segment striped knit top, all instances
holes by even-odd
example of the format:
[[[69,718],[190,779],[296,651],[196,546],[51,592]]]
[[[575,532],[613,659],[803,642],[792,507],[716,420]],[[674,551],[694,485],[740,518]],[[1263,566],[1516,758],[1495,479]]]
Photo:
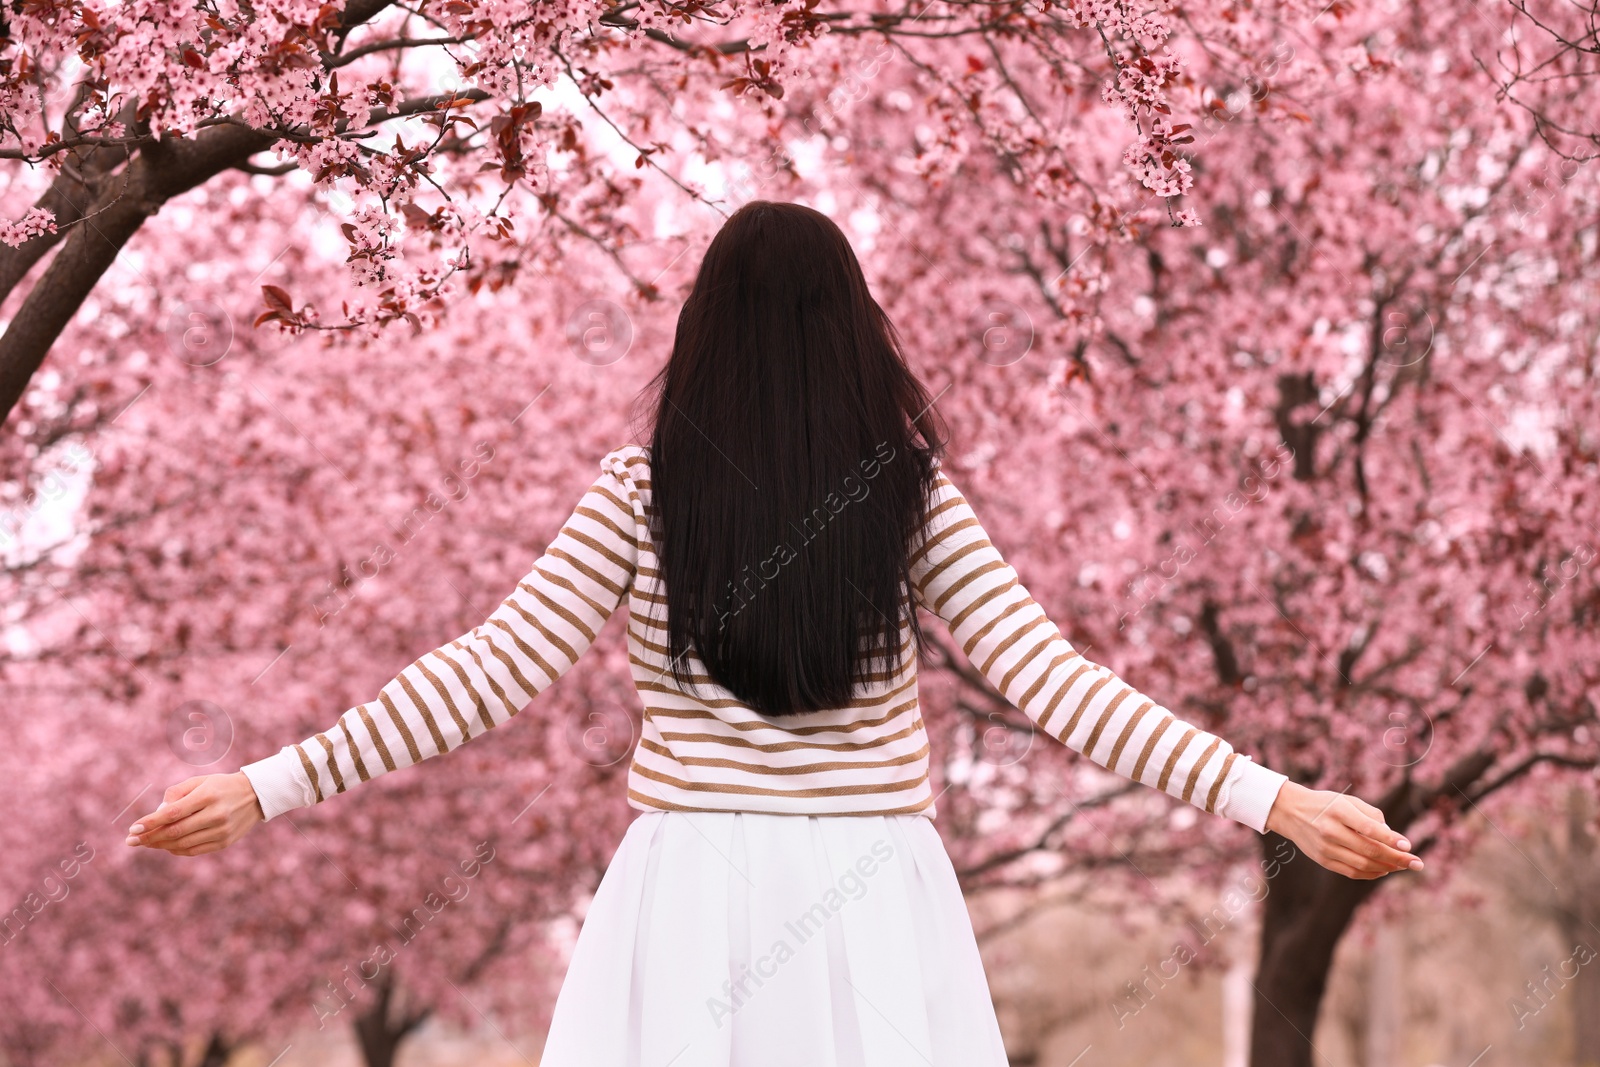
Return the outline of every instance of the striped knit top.
[[[916,656],[908,640],[898,670],[875,676],[846,707],[795,716],[764,717],[712,682],[692,648],[685,657],[695,695],[679,689],[668,667],[664,595],[650,533],[651,487],[647,448],[630,443],[603,457],[599,475],[527,575],[482,625],[417,659],[381,689],[374,700],[349,709],[327,730],[244,767],[267,818],[326,799],[372,777],[446,752],[508,720],[577,662],[617,606],[628,604],[627,644],[632,676],[643,707],[642,727],[626,780],[629,804],[644,811],[714,810],[806,815],[937,814],[929,773],[929,744],[918,701]],[[939,467],[929,513],[913,551],[912,591],[919,605],[942,619],[973,665],[1044,733],[1104,767],[1261,832],[1284,776],[1253,762],[1222,739],[1183,721],[1074,649],[1028,594],[948,475]]]

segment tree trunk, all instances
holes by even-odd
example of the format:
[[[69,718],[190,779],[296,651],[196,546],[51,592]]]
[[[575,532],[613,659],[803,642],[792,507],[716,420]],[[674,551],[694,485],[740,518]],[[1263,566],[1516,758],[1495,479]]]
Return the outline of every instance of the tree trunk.
[[[1563,935],[1563,959],[1570,959],[1565,968],[1577,970],[1572,978],[1570,995],[1574,1021],[1573,1067],[1600,1067],[1600,840],[1594,832],[1595,813],[1592,798],[1581,787],[1568,790],[1566,810],[1567,834],[1566,876],[1561,881],[1572,886],[1568,900],[1558,903],[1558,923]]]
[[[1574,1067],[1600,1067],[1600,960],[1591,955],[1588,963],[1583,964],[1574,980],[1572,1008],[1575,1020]],[[1600,952],[1600,945],[1592,936],[1583,942],[1595,952]]]
[[[1312,1067],[1315,1054],[1311,1040],[1336,947],[1360,904],[1372,893],[1379,882],[1347,879],[1316,864],[1281,836],[1267,832],[1261,841],[1268,864],[1279,864],[1263,904],[1260,959],[1255,985],[1251,1034],[1251,1067]],[[1292,856],[1286,863],[1278,857]]]
[[[211,1036],[196,1067],[224,1067],[234,1051],[234,1045],[224,1039],[222,1035],[214,1032]]]
[[[1263,906],[1260,959],[1256,978],[1251,1037],[1251,1067],[1311,1067],[1316,1056],[1312,1038],[1335,950],[1358,908],[1385,880],[1350,880],[1318,865],[1282,836],[1269,832],[1261,836],[1270,887]],[[1376,803],[1391,828],[1402,832],[1441,797],[1453,802],[1457,793],[1472,803],[1525,774],[1538,761],[1525,760],[1486,785],[1479,785],[1496,761],[1493,751],[1485,749],[1465,753],[1446,768],[1436,785],[1424,789],[1408,775]],[[1419,854],[1431,842],[1413,843]],[[1475,798],[1466,791],[1479,784]]]
[[[1366,1022],[1364,1067],[1398,1067],[1401,1063],[1399,1043],[1404,1024],[1404,991],[1401,929],[1393,925],[1385,925],[1376,930],[1369,958],[1369,973],[1366,1003]]]
[[[385,970],[380,979],[372,983],[375,994],[374,1002],[356,1017],[354,1025],[366,1067],[392,1067],[399,1044],[431,1014],[430,1007],[409,1011],[402,1005],[402,997],[397,996],[392,972]]]

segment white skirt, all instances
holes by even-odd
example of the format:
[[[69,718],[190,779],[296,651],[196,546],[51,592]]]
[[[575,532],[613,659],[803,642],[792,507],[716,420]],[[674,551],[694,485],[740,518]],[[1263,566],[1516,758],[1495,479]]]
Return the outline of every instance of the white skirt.
[[[540,1067],[1005,1067],[1008,1063],[969,916],[951,862],[931,821],[923,816],[805,816],[734,812],[647,812],[633,820],[605,874],[584,920],[556,1005]]]

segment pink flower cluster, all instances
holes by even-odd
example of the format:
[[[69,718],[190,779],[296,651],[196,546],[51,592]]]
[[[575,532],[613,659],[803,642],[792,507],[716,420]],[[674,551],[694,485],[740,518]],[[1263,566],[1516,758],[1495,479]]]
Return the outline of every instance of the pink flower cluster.
[[[1140,130],[1140,138],[1123,153],[1123,162],[1143,186],[1163,197],[1185,194],[1192,185],[1188,162],[1178,157],[1171,131],[1164,116],[1171,114],[1166,91],[1181,76],[1181,61],[1164,44],[1171,31],[1156,14],[1119,0],[1073,0],[1066,8],[1066,21],[1075,26],[1095,29],[1101,36],[1115,75],[1101,90],[1101,101],[1120,110],[1127,121]],[[1198,225],[1198,218],[1192,210],[1172,217],[1180,225]],[[1147,132],[1142,123],[1147,118],[1153,119]]]
[[[43,234],[56,232],[55,216],[52,212],[36,207],[30,207],[20,220],[0,222],[0,242],[12,247],[17,247],[34,237]]]
[[[1177,196],[1187,192],[1192,186],[1191,165],[1177,153],[1175,136],[1182,135],[1183,129],[1172,126],[1160,117],[1152,121],[1150,130],[1126,148],[1123,154],[1123,163],[1130,167],[1143,185],[1162,196]]]

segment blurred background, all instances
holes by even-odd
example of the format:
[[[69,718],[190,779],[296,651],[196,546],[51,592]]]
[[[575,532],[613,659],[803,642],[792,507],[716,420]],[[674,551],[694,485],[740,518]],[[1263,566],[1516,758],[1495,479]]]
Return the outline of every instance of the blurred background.
[[[1358,884],[1324,872],[1282,839],[1209,817],[1079,760],[1006,705],[934,621],[920,684],[939,788],[937,825],[964,884],[1012,1064],[1042,1067],[1597,1067],[1600,1063],[1600,635],[1600,464],[1597,14],[1592,4],[1320,2],[1141,7],[1112,0],[1006,4],[499,2],[47,3],[0,11],[0,495],[0,1065],[533,1065],[584,909],[632,816],[623,781],[640,720],[618,613],[582,662],[491,737],[274,821],[222,853],[189,859],[123,846],[124,828],[188,776],[230,772],[331,725],[415,659],[477,626],[528,572],[613,447],[649,436],[634,398],[670,353],[678,306],[720,221],[749,200],[803,201],[838,221],[953,436],[948,464],[1006,558],[1071,643],[1154,699],[1299,782],[1369,799],[1423,851],[1428,869]]]

